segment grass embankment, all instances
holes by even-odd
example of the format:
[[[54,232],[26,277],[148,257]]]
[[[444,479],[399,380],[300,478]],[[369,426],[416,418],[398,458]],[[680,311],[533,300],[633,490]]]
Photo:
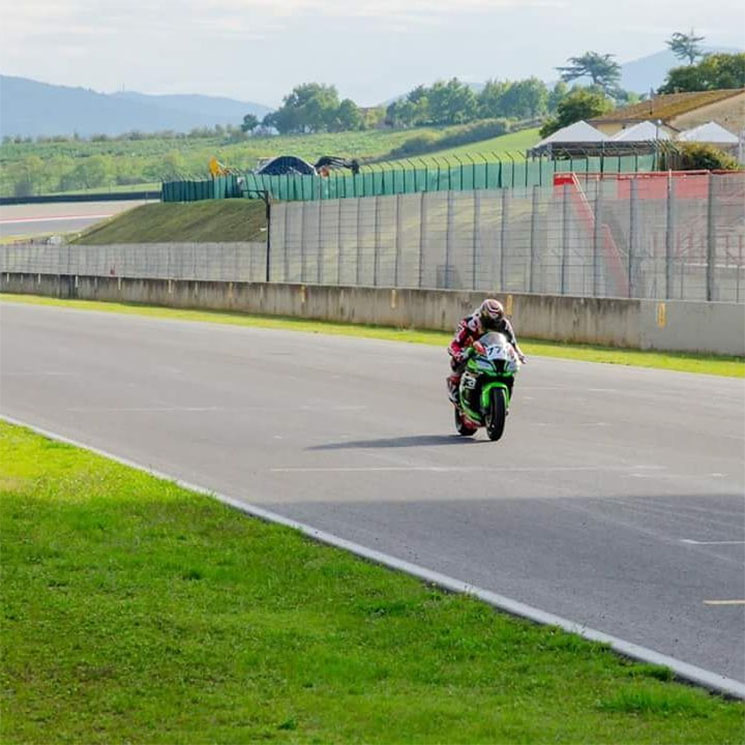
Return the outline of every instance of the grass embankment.
[[[188,310],[130,304],[75,300],[63,300],[45,297],[2,293],[0,300],[24,303],[57,306],[88,310],[150,316],[169,319],[282,329],[313,333],[353,336],[432,345],[446,347],[453,336],[445,332],[338,323],[277,316],[262,316],[233,312]],[[663,369],[675,371],[745,378],[745,360],[740,357],[667,352],[659,352],[535,340],[520,337],[520,344],[527,355],[541,356],[584,361]]]
[[[266,240],[266,225],[265,206],[262,201],[243,199],[203,201],[185,204],[177,203],[160,203],[146,204],[124,212],[82,233],[73,243],[95,245],[123,243],[186,242],[237,242]]]
[[[438,159],[443,166],[443,159],[449,159],[452,165],[456,165],[455,155],[462,159],[466,165],[470,165],[469,156],[472,156],[476,164],[495,161],[495,156],[509,162],[508,153],[512,154],[518,163],[521,162],[520,157],[530,148],[540,141],[539,130],[535,128],[520,131],[463,145],[455,148],[445,149],[417,156],[412,159],[414,164],[419,164],[423,161],[436,166]]]
[[[0,422],[0,530],[2,534],[2,648],[0,737],[4,743],[109,742],[185,743],[296,742],[529,742],[742,743],[743,706],[669,680],[666,669],[632,663],[578,637],[501,615],[471,598],[447,594],[305,538],[291,530],[250,519],[210,499],[91,454]]]

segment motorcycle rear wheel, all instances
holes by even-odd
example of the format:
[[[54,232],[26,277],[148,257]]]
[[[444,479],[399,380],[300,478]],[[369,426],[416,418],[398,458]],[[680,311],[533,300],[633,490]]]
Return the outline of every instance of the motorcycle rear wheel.
[[[506,415],[506,399],[504,389],[495,387],[490,391],[489,404],[486,416],[486,428],[489,439],[495,441],[502,437],[504,430]]]
[[[466,422],[462,414],[458,408],[454,406],[454,417],[456,430],[460,436],[473,436],[477,431],[477,427],[474,427]]]

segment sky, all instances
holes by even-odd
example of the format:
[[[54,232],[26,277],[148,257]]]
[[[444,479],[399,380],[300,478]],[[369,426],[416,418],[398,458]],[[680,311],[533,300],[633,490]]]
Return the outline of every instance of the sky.
[[[125,89],[148,93],[202,93],[277,106],[294,85],[305,82],[334,83],[342,97],[350,97],[362,106],[376,105],[418,85],[455,76],[470,82],[536,76],[547,81],[556,79],[555,67],[588,50],[614,54],[620,63],[661,51],[672,32],[694,29],[712,46],[745,47],[745,2],[737,0],[477,0],[148,0],[0,0],[0,73],[107,92]]]

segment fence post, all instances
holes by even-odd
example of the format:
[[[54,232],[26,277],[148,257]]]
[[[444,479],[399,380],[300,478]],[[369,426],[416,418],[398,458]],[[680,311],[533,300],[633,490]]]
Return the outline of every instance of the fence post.
[[[401,257],[401,241],[403,229],[402,226],[402,214],[401,205],[403,194],[399,193],[396,197],[395,203],[396,207],[395,243],[394,277],[394,288],[399,286],[400,263]]]
[[[375,197],[375,207],[374,218],[375,222],[374,227],[374,251],[373,274],[373,285],[378,287],[379,274],[380,252],[380,194]]]
[[[597,181],[594,211],[593,238],[593,296],[597,297],[600,293],[601,265],[601,259],[603,251],[603,210],[602,187],[603,181],[601,179]]]
[[[537,231],[537,225],[539,209],[539,187],[535,184],[533,187],[530,234],[530,255],[529,278],[529,292],[535,292],[535,281],[536,265],[538,262],[538,252],[536,243]]]
[[[269,194],[265,193],[266,204],[265,211],[266,215],[267,227],[266,261],[266,282],[269,283],[271,276],[271,241],[272,226],[271,215],[271,204]],[[253,274],[251,271],[249,276],[252,281],[253,279]],[[253,267],[251,263],[249,267]],[[236,275],[239,274],[236,270]],[[238,262],[236,261],[236,267]],[[238,279],[237,275],[236,280]]]
[[[632,298],[636,296],[635,269],[635,261],[638,254],[638,180],[633,177],[630,181],[630,199],[629,222],[628,263],[628,297]]]
[[[288,251],[289,247],[289,215],[291,202],[288,201],[283,204],[284,216],[284,247],[283,258],[284,274],[281,281],[287,282],[289,278],[289,255]]]
[[[706,277],[707,301],[711,301],[716,300],[715,270],[716,266],[716,234],[714,190],[714,175],[709,172],[707,182],[708,187],[707,210],[707,244]]]
[[[303,284],[306,280],[306,267],[305,244],[305,238],[307,235],[307,207],[309,203],[308,201],[303,201],[301,211],[301,225],[300,248],[300,260],[301,266],[300,279]]]
[[[502,220],[500,234],[500,254],[499,277],[500,283],[499,290],[503,291],[505,287],[505,266],[506,258],[505,254],[506,246],[509,240],[509,227],[508,229],[509,217],[510,189],[505,187],[502,191],[502,212],[501,216]]]
[[[427,221],[427,206],[426,191],[421,191],[420,210],[420,236],[419,245],[418,268],[418,286],[421,290],[423,275],[423,258],[426,245],[427,233],[426,227]]]
[[[342,199],[338,197],[338,214],[337,237],[337,267],[336,284],[340,286],[341,282],[342,248],[342,236],[343,232],[342,227],[342,214],[343,210],[342,205]]]
[[[480,219],[481,197],[481,192],[476,189],[473,193],[474,204],[473,217],[473,234],[472,257],[472,278],[471,289],[476,290],[477,261],[478,253],[478,247],[480,240]]]
[[[674,271],[673,273],[674,261],[675,229],[675,202],[674,181],[671,173],[668,173],[667,186],[666,213],[665,252],[665,275],[666,279],[665,284],[665,294],[667,299],[671,299],[673,295]]]
[[[362,252],[361,241],[361,206],[362,202],[360,199],[356,199],[357,208],[356,223],[356,280],[355,284],[359,286],[361,282],[361,256]]]
[[[318,239],[317,254],[317,270],[316,274],[317,284],[322,284],[323,273],[322,269],[323,255],[322,226],[323,214],[323,206],[324,202],[322,199],[318,201],[318,226],[317,235]]]
[[[454,204],[455,200],[453,190],[447,191],[447,217],[446,234],[445,257],[445,270],[444,285],[447,290],[451,287],[450,275],[451,271],[452,241],[455,220],[454,215]]]
[[[560,294],[566,294],[568,268],[569,246],[570,235],[569,234],[570,222],[569,206],[570,202],[568,197],[569,191],[569,185],[565,184],[562,188],[562,255],[560,277]]]

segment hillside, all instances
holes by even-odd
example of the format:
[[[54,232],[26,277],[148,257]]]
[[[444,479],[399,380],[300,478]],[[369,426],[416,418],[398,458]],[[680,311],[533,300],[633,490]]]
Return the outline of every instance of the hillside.
[[[122,140],[103,142],[82,141],[35,143],[5,143],[0,146],[0,195],[44,194],[85,190],[105,191],[134,184],[191,177],[198,178],[206,176],[209,159],[213,156],[232,170],[242,171],[255,169],[259,158],[291,153],[312,162],[322,155],[336,155],[365,161],[390,159],[389,153],[409,140],[422,137],[439,138],[463,132],[462,127],[422,128],[407,130],[374,130],[325,134],[264,137],[251,137],[238,143],[225,138],[152,138],[134,141]],[[498,138],[463,146],[456,152],[522,151],[538,140],[526,130]]]
[[[468,162],[469,156],[473,157],[477,163],[498,158],[503,158],[509,153],[515,157],[524,156],[525,152],[540,141],[539,128],[531,128],[489,139],[471,143],[457,147],[437,151],[417,157],[417,161],[421,160],[435,162],[435,159],[454,159],[458,157]]]
[[[88,245],[99,245],[124,243],[197,242],[242,242],[266,240],[266,223],[264,202],[244,199],[214,200],[185,204],[173,204],[155,203],[143,205],[122,213],[103,223],[99,223],[70,242]]]
[[[197,127],[209,127],[219,124],[239,125],[246,113],[254,113],[261,118],[270,108],[251,102],[241,102],[230,99],[198,95],[151,96],[133,92],[103,94],[87,89],[48,84],[20,77],[0,76],[0,135],[29,137],[79,134],[82,138],[98,134],[115,135],[135,130],[150,132],[169,130],[185,132]]]

